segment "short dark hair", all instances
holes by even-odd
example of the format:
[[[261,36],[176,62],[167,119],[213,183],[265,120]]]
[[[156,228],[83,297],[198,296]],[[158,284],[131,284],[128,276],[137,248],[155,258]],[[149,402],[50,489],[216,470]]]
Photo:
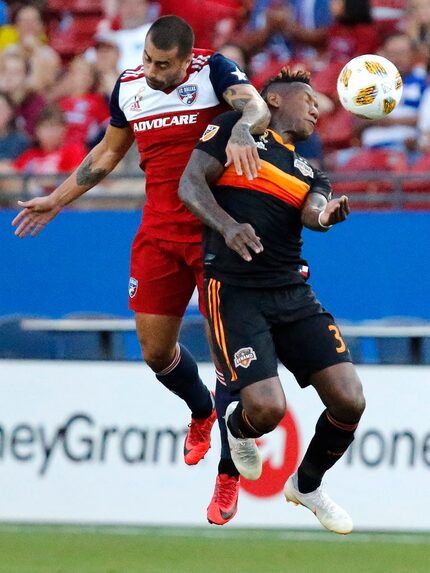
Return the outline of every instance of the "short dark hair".
[[[60,124],[66,124],[65,116],[63,111],[57,104],[53,103],[48,105],[43,108],[37,117],[36,125],[38,126],[43,123],[50,122]]]
[[[299,70],[293,71],[288,67],[283,67],[278,74],[278,75],[269,79],[263,87],[260,93],[263,99],[266,100],[267,94],[271,86],[275,84],[289,84],[298,82],[303,84],[310,85],[310,73],[304,70]]]
[[[178,48],[178,56],[183,57],[188,56],[192,51],[194,44],[194,32],[188,23],[180,17],[173,15],[167,15],[159,18],[153,23],[148,31],[148,36],[156,48],[162,50],[170,50],[176,47]]]
[[[371,23],[372,21],[371,4],[370,0],[343,0],[344,6],[344,11],[342,16],[338,18],[339,22],[348,26],[353,26],[359,24],[367,23]]]

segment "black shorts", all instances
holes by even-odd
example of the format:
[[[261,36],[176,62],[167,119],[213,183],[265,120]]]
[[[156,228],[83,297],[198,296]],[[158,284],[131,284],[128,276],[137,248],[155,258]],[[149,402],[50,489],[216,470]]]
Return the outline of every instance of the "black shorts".
[[[306,284],[277,288],[243,288],[222,283],[214,279],[205,279],[205,290],[208,315],[215,350],[224,372],[225,379],[232,392],[238,391],[242,388],[258,381],[277,376],[278,368],[278,359],[294,375],[301,387],[309,386],[310,376],[315,372],[335,364],[351,361],[350,353],[331,314],[326,311],[317,300],[310,286]]]

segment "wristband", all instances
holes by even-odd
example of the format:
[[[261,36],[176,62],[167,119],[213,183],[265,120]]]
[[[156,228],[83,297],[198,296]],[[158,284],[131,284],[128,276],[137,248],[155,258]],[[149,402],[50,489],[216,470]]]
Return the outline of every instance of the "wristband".
[[[322,215],[324,211],[320,211],[319,214],[318,219],[318,223],[321,228],[325,230],[327,230],[331,229],[333,225],[330,225],[328,226],[321,223],[321,215]]]

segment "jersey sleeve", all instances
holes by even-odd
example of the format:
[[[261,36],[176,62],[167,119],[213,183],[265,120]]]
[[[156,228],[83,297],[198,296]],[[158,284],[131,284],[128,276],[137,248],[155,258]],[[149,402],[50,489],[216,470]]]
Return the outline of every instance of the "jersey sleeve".
[[[121,109],[119,103],[120,77],[116,83],[111,95],[109,107],[110,107],[110,116],[111,114],[110,124],[114,127],[121,128],[128,127],[129,125],[124,113]]]
[[[223,94],[228,87],[239,84],[251,84],[246,74],[240,69],[236,63],[219,53],[215,53],[209,60],[210,74],[210,80],[217,96],[220,101],[223,100]]]
[[[327,200],[327,201],[331,200],[332,196],[332,188],[329,180],[326,174],[319,170],[314,170],[314,179],[309,191],[311,193],[318,193],[323,195]]]
[[[196,149],[202,150],[218,160],[224,165],[226,161],[226,154],[225,150],[233,127],[241,115],[239,112],[232,112],[234,111],[221,114],[212,120],[212,123],[207,126],[196,147]]]

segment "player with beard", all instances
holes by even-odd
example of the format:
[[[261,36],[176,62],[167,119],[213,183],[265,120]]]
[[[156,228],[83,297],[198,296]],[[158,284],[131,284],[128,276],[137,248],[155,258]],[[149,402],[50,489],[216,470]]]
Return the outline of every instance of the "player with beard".
[[[200,379],[196,362],[190,353],[178,340],[182,319],[195,287],[199,288],[199,308],[205,314],[201,249],[201,223],[180,201],[177,194],[180,177],[194,147],[209,121],[229,106],[238,112],[226,149],[226,163],[250,180],[257,176],[260,161],[251,132],[262,133],[267,125],[270,115],[266,104],[237,65],[220,54],[193,48],[194,38],[193,31],[185,21],[175,16],[164,16],[153,23],[146,36],[142,66],[121,73],[112,94],[110,105],[111,119],[104,138],[91,151],[76,171],[49,196],[18,203],[23,208],[13,221],[18,237],[34,236],[65,207],[104,179],[122,159],[135,139],[139,150],[142,168],[146,176],[146,202],[141,223],[132,246],[129,288],[129,306],[135,313],[137,334],[140,342],[143,357],[161,383],[185,401],[191,410],[192,417],[184,448],[185,463],[195,465],[203,458],[210,446],[210,432],[216,416],[212,395]],[[230,397],[218,370],[216,396],[216,406],[221,432],[222,450],[215,496],[238,497],[238,473],[231,459],[223,417]]]

